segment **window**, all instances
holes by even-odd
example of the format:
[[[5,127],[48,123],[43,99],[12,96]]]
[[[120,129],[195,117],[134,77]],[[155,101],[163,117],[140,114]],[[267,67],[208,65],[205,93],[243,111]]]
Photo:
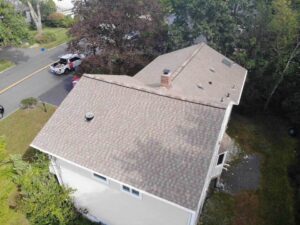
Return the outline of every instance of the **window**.
[[[139,191],[138,191],[134,189],[132,189],[131,192],[133,195],[138,196],[140,195]]]
[[[107,183],[107,178],[103,176],[97,174],[93,174],[93,176],[102,181],[106,183]]]
[[[125,185],[122,185],[121,190],[122,188],[122,191],[127,193],[135,197],[140,198],[141,198],[140,192],[137,190],[132,188]]]
[[[66,65],[67,64],[67,60],[63,58],[60,58],[59,63],[60,64]]]
[[[122,188],[122,190],[126,192],[130,192],[130,188],[127,186],[123,185]]]
[[[70,61],[72,62],[77,60],[81,60],[80,59],[79,57],[73,57],[75,58],[71,58]]]
[[[219,165],[223,163],[224,158],[225,154],[224,153],[219,155],[217,165]]]

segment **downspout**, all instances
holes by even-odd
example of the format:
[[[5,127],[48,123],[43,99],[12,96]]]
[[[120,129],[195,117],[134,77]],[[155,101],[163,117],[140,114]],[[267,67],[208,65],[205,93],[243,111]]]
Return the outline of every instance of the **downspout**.
[[[57,178],[60,185],[63,185],[63,181],[61,175],[60,169],[58,167],[56,163],[56,158],[52,156],[49,156],[50,160],[50,163],[55,173]]]

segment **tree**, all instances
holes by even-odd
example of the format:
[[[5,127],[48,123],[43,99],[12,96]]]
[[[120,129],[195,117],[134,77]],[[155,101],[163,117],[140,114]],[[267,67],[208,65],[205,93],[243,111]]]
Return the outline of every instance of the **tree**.
[[[54,1],[52,0],[44,0],[40,2],[40,6],[41,16],[42,22],[48,21],[47,20],[48,16],[57,11],[56,5]]]
[[[56,12],[57,9],[54,1],[52,0],[21,0],[23,3],[28,5],[30,12],[31,17],[36,28],[39,34],[43,33],[42,32],[42,23],[47,21],[48,16],[53,13]]]
[[[36,12],[32,5],[31,1],[29,0],[27,2],[27,3],[29,7],[30,11],[31,17],[35,25],[39,35],[40,34],[42,33],[42,20],[40,6],[40,1],[38,0],[36,2]]]
[[[14,8],[11,4],[7,3],[3,0],[0,0],[0,47],[5,47],[11,45],[19,45],[25,40],[29,38],[28,26],[27,25],[23,17],[16,12]]]
[[[74,26],[72,27],[70,33],[74,37],[68,47],[74,51],[84,51],[88,48],[93,56],[99,59],[102,70],[108,73],[133,74],[139,69],[148,63],[155,56],[165,51],[165,40],[167,32],[164,26],[164,19],[161,7],[157,0],[126,0],[122,1],[112,0],[91,0],[87,1],[75,1],[75,14],[78,19]]]
[[[273,38],[272,42],[274,43],[271,50],[274,52],[274,57],[276,61],[274,74],[275,80],[264,106],[265,111],[268,107],[275,93],[287,74],[289,74],[290,70],[290,65],[295,57],[296,57],[300,47],[299,25],[297,13],[291,8],[291,0],[274,0],[272,4],[273,13],[273,17],[270,24],[270,32]]]
[[[166,5],[169,14],[174,16],[174,22],[170,26],[170,40],[171,38],[170,47],[172,49],[176,49],[188,46],[197,42],[197,39],[207,40],[208,43],[215,48],[221,50],[223,54],[231,54],[234,50],[236,37],[239,31],[237,22],[232,14],[232,10],[229,3],[223,0],[164,0],[164,4]],[[238,4],[235,4],[237,15]]]

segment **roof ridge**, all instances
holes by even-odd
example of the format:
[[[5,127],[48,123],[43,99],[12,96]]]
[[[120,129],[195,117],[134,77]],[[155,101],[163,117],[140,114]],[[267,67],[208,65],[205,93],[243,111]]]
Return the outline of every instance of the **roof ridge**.
[[[99,75],[85,74],[84,73],[84,77],[111,84],[117,85],[123,87],[140,91],[165,97],[171,98],[176,100],[188,102],[192,103],[206,106],[214,108],[225,109],[227,105],[215,102],[214,103],[210,103],[204,102],[201,100],[195,98],[191,98],[163,92],[146,86],[142,87],[137,86],[139,85],[129,84],[113,80],[112,80],[105,78],[99,77]],[[118,76],[125,76],[134,80],[137,80],[132,77],[125,75],[115,75]],[[105,74],[101,74],[100,77],[101,75],[103,76]]]
[[[187,58],[175,71],[172,75],[172,81],[176,79],[180,73],[190,62],[195,56],[195,55],[199,53],[200,49],[201,50],[205,43],[202,42],[197,49],[193,51],[192,55]]]

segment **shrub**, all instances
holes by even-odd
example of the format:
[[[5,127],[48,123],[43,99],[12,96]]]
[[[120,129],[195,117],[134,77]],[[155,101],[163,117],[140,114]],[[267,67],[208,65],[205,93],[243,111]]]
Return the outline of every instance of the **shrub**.
[[[55,41],[56,39],[56,35],[53,33],[49,32],[45,32],[41,34],[37,34],[35,37],[35,41],[40,44],[44,44]]]
[[[64,25],[65,18],[64,14],[56,12],[52,13],[48,16],[46,23],[48,26],[55,27],[64,27],[65,23]]]
[[[74,25],[74,23],[75,23],[73,18],[70,16],[65,16],[63,22],[63,27],[68,28]]]
[[[21,108],[24,109],[28,108],[32,108],[37,105],[37,99],[36,99],[32,97],[24,99],[21,101]]]
[[[79,215],[76,211],[70,196],[72,190],[59,185],[56,180],[55,176],[49,173],[48,168],[49,162],[46,155],[40,154],[36,154],[31,164],[22,160],[21,156],[10,157],[13,163],[13,169],[15,174],[13,177],[14,182],[18,185],[21,195],[19,202],[21,210],[25,213],[31,224],[35,225],[48,224],[77,224],[75,219],[78,219]]]

